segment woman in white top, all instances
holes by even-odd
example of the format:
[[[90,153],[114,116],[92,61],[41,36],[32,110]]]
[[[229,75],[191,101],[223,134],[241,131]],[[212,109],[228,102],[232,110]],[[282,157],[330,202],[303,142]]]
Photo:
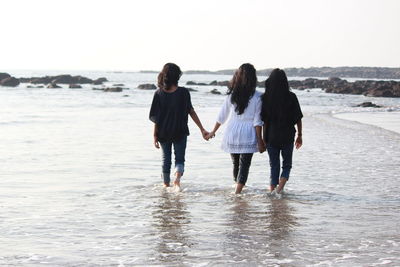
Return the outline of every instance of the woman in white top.
[[[261,134],[263,123],[260,116],[262,104],[261,98],[261,94],[255,90],[257,83],[256,71],[253,65],[247,63],[242,65],[235,73],[228,87],[228,95],[223,104],[213,131],[208,136],[208,138],[213,137],[220,126],[228,120],[222,143],[222,149],[231,154],[233,165],[233,176],[236,183],[236,188],[235,193],[240,193],[246,182],[248,175],[253,153],[258,151],[261,153],[265,151],[265,147]]]

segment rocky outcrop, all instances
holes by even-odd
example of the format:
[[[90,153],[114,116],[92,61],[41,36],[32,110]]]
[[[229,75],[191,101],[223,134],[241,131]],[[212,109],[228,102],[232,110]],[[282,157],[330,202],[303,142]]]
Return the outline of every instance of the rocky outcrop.
[[[19,85],[20,83],[19,79],[18,79],[14,77],[8,77],[6,78],[5,78],[0,81],[0,85],[2,86],[15,87]]]
[[[0,81],[6,78],[12,77],[11,76],[11,75],[7,73],[0,73]]]
[[[122,92],[123,90],[123,88],[121,87],[107,87],[109,88],[105,88],[104,91],[105,92]]]
[[[193,81],[189,81],[185,84],[187,85],[191,85],[204,86],[209,84],[204,83],[200,83],[202,82],[198,83]]]
[[[371,107],[378,108],[382,107],[382,106],[374,104],[375,103],[369,102],[364,102],[355,106],[358,107]]]
[[[347,94],[362,94],[367,96],[382,97],[400,97],[400,82],[394,81],[386,81],[364,80],[357,81],[353,82],[349,82],[345,80],[335,77],[324,80],[309,78],[302,81],[297,80],[289,81],[290,87],[301,90],[315,88],[320,88],[324,90],[328,93]]]
[[[152,90],[157,89],[156,85],[152,84],[141,84],[136,88],[144,90]]]
[[[103,77],[93,80],[92,84],[95,85],[99,85],[104,84],[102,83],[109,81],[104,77]]]
[[[80,89],[83,87],[81,85],[77,84],[70,84],[69,87],[71,89]]]
[[[210,91],[211,94],[220,95],[221,95],[221,92],[216,89],[214,89]]]
[[[186,87],[186,89],[190,92],[197,92],[198,90],[191,88]]]
[[[55,83],[50,83],[47,87],[47,88],[52,89],[62,88],[63,87],[59,86]]]
[[[57,83],[58,84],[97,84],[97,85],[101,84],[106,81],[108,80],[104,77],[93,80],[89,78],[78,75],[77,76],[73,76],[68,74],[63,74],[65,75],[49,76],[39,77],[19,78],[20,82],[24,83],[41,84]]]

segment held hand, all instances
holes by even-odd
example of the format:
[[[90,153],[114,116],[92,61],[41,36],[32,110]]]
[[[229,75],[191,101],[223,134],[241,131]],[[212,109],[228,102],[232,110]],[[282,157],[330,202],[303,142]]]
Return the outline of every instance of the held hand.
[[[158,138],[157,136],[154,136],[154,144],[155,148],[159,149],[160,147],[159,143]]]
[[[204,139],[208,141],[207,135],[208,137],[209,133],[209,132],[204,129],[202,130],[201,131],[203,138]]]
[[[211,139],[215,137],[215,132],[212,132],[208,133],[208,135],[204,138],[207,140]]]
[[[266,151],[266,147],[264,141],[262,140],[258,140],[258,149],[260,153],[262,153]]]
[[[299,149],[302,145],[303,141],[302,140],[302,136],[298,136],[295,141],[295,145],[296,149]]]

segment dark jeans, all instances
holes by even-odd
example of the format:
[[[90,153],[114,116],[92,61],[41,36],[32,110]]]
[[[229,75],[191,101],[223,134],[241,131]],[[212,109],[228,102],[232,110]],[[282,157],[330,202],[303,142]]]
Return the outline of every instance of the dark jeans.
[[[177,141],[161,142],[160,143],[162,151],[162,176],[164,183],[169,184],[170,182],[171,157],[172,151],[172,146],[174,147],[175,161],[175,172],[179,172],[183,175],[184,170],[185,154],[186,147],[187,141],[187,135],[181,139]]]
[[[231,154],[232,161],[233,165],[233,173],[234,181],[239,183],[245,185],[246,182],[248,177],[250,167],[253,154],[254,153],[246,153],[244,154]]]
[[[289,179],[290,171],[292,167],[293,142],[281,147],[276,147],[271,145],[267,145],[267,149],[269,157],[270,169],[270,177],[271,179],[270,184],[275,186],[279,184],[279,177]],[[280,153],[282,156],[282,172],[280,175]]]

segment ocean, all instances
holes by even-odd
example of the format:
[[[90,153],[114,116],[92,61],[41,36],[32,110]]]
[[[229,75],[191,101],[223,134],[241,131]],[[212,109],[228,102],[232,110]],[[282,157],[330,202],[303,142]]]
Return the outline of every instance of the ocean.
[[[154,91],[136,89],[140,83],[156,83],[156,73],[26,71],[9,71],[15,77],[41,76],[66,73],[79,74],[90,78],[107,77],[107,85],[122,83],[129,89],[119,93],[95,91],[91,85],[83,85],[83,89],[45,89],[27,88],[27,83],[15,88],[0,87],[0,163],[0,266],[284,266],[400,266],[400,98],[376,98],[357,95],[338,95],[325,93],[318,89],[295,91],[303,110],[303,147],[294,153],[293,168],[282,198],[271,197],[266,193],[269,182],[269,166],[267,153],[254,155],[247,185],[241,195],[234,194],[230,156],[220,149],[223,127],[213,140],[205,141],[193,122],[189,122],[190,133],[186,155],[186,163],[181,192],[163,188],[160,176],[161,154],[152,144],[152,124],[147,118]],[[225,96],[208,93],[215,88],[224,93],[226,88],[215,86],[189,86],[199,91],[191,92],[192,102],[206,129],[211,130]],[[180,85],[188,81],[205,82],[229,80],[231,76],[183,74]],[[353,107],[367,100],[383,106],[377,109]]]

